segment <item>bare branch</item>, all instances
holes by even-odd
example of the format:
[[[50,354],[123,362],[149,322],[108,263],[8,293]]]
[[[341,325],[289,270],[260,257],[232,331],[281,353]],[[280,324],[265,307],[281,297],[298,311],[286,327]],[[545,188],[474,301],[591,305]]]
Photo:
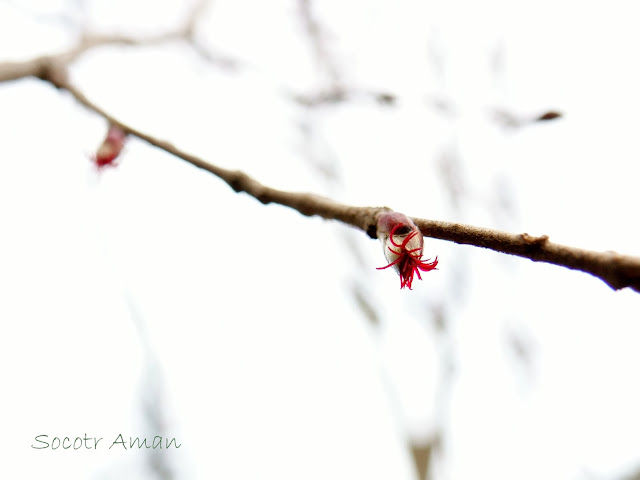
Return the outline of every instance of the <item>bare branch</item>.
[[[382,106],[393,106],[397,100],[396,95],[387,91],[353,87],[345,84],[340,71],[339,64],[328,45],[328,35],[326,29],[315,14],[312,0],[298,0],[298,11],[301,23],[315,59],[320,69],[327,77],[317,92],[303,94],[293,93],[287,94],[292,100],[301,105],[310,108],[328,105],[334,105],[350,100],[362,99],[368,101],[372,100]]]
[[[60,89],[68,91],[80,103],[128,133],[144,141],[215,175],[224,181],[236,192],[245,192],[264,204],[275,203],[289,207],[307,216],[317,215],[327,219],[337,220],[365,231],[371,238],[376,238],[377,219],[380,214],[391,209],[384,207],[358,207],[343,204],[328,198],[308,193],[283,191],[262,184],[240,170],[229,170],[209,163],[194,155],[179,149],[165,140],[156,138],[123,123],[92,102],[69,81],[67,73],[70,62],[89,49],[100,45],[109,44],[139,45],[163,42],[173,39],[190,39],[193,33],[195,18],[207,3],[203,0],[197,6],[183,27],[167,33],[142,39],[116,35],[86,35],[75,48],[57,55],[39,57],[28,61],[0,63],[0,82],[31,76],[40,78]],[[640,293],[640,258],[611,252],[597,252],[570,247],[549,242],[548,236],[534,237],[527,234],[515,234],[454,223],[416,218],[414,221],[424,235],[461,244],[468,244],[582,271],[598,277],[615,290],[629,287]],[[302,0],[303,11],[309,16],[309,3]],[[310,30],[315,33],[316,27],[310,21]]]
[[[67,66],[89,50],[103,45],[146,46],[155,45],[176,40],[183,40],[193,43],[193,36],[197,19],[207,5],[209,0],[200,0],[194,7],[184,24],[174,30],[155,35],[147,36],[143,38],[117,34],[87,34],[83,35],[77,45],[64,52],[57,54],[40,56],[26,61],[8,62],[0,63],[0,82],[11,81],[31,76],[46,79],[51,65],[61,66]]]
[[[290,207],[307,216],[317,215],[327,219],[337,220],[365,231],[375,230],[375,225],[378,214],[389,209],[384,207],[377,208],[369,207],[356,207],[342,204],[331,199],[314,194],[283,191],[262,184],[245,173],[238,170],[230,170],[211,164],[200,158],[176,147],[169,142],[152,136],[123,123],[92,102],[78,89],[66,81],[58,82],[57,78],[67,78],[62,75],[55,73],[55,69],[49,69],[53,72],[51,77],[45,79],[52,83],[58,88],[66,90],[70,93],[84,106],[100,115],[110,123],[119,127],[126,132],[195,166],[211,173],[223,180],[236,192],[246,192],[264,204],[275,203]]]
[[[303,25],[317,61],[328,77],[329,88],[335,94],[339,94],[343,90],[341,78],[338,66],[329,52],[326,43],[326,36],[321,25],[312,10],[311,0],[298,0],[299,11]]]
[[[68,65],[84,53],[93,48],[105,45],[151,45],[177,39],[183,36],[184,32],[182,31],[170,33],[140,39],[123,35],[85,35],[76,46],[67,51],[53,55],[46,55],[38,57],[25,61],[0,63],[0,82],[11,81],[31,76],[41,78],[48,76],[43,71],[47,69],[51,64],[62,65]]]
[[[547,235],[536,237],[526,233],[520,234],[515,234],[484,228],[442,221],[429,220],[414,218],[413,220],[420,229],[424,235],[434,238],[486,248],[496,251],[531,259],[531,260],[549,263],[585,272],[598,277],[615,290],[630,287],[634,290],[640,292],[640,257],[624,255],[612,251],[598,252],[571,247],[550,242]]]
[[[613,252],[597,252],[556,244],[549,241],[547,236],[534,237],[526,233],[516,234],[450,222],[412,218],[424,235],[434,238],[486,248],[496,251],[583,271],[599,278],[616,290],[629,287],[640,293],[640,258]],[[129,133],[144,141],[215,175],[224,181],[236,192],[245,192],[264,204],[275,203],[289,207],[307,216],[317,215],[323,218],[337,220],[367,232],[372,238],[376,238],[377,216],[390,209],[386,207],[359,207],[347,205],[315,194],[285,191],[266,186],[239,170],[230,170],[211,164],[196,156],[181,150],[165,140],[158,139],[123,123],[92,102],[79,90],[67,82],[55,86],[67,90],[83,105]],[[52,78],[65,78],[64,75],[56,75]]]

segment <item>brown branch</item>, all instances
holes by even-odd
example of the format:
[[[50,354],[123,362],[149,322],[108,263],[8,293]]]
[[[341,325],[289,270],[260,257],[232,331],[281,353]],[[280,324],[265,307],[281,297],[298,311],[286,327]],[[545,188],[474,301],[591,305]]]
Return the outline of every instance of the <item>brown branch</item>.
[[[85,35],[78,44],[67,51],[57,54],[40,56],[26,61],[8,62],[0,63],[0,82],[11,81],[31,76],[41,78],[47,77],[46,71],[51,64],[62,65],[68,65],[84,53],[93,48],[105,45],[152,45],[180,38],[184,38],[185,32],[184,28],[177,31],[140,39],[123,35]]]
[[[68,82],[66,74],[57,71],[64,67],[59,65],[47,70],[49,77],[42,78],[58,88],[68,91],[78,102],[104,118],[110,123],[119,127],[124,131],[193,165],[209,172],[223,180],[236,192],[245,192],[264,204],[277,203],[291,208],[306,216],[316,215],[328,219],[337,220],[369,232],[374,231],[378,214],[389,209],[384,207],[356,207],[343,204],[328,198],[313,194],[283,191],[262,184],[242,171],[226,169],[209,163],[195,155],[191,154],[176,147],[166,140],[159,139],[136,129],[122,122],[91,101],[77,88]]]
[[[190,38],[194,28],[194,16],[203,9],[204,0],[183,27],[175,31],[141,40],[123,36],[88,36],[76,47],[62,54],[41,57],[23,62],[0,63],[0,82],[30,76],[41,78],[58,88],[68,91],[78,102],[128,133],[148,143],[213,174],[223,180],[236,192],[245,192],[264,204],[275,203],[289,207],[307,216],[317,215],[323,218],[337,220],[365,231],[371,238],[376,238],[377,217],[383,212],[391,210],[386,207],[357,207],[340,203],[328,198],[308,193],[283,191],[262,184],[242,171],[226,169],[209,163],[194,155],[179,149],[167,141],[152,136],[125,124],[92,102],[68,80],[67,69],[70,62],[89,49],[100,45],[117,43],[138,45],[161,42],[176,38]],[[535,237],[525,234],[514,234],[488,229],[448,222],[415,218],[414,221],[424,235],[461,244],[472,245],[586,272],[599,278],[615,290],[629,287],[640,293],[640,258],[612,252],[597,252],[556,244],[549,241],[547,236]]]
[[[439,239],[486,248],[496,251],[586,272],[599,278],[615,290],[630,287],[640,293],[640,258],[611,252],[597,252],[556,244],[549,241],[547,236],[534,237],[525,233],[516,234],[455,223],[414,218],[416,224],[426,236]],[[215,175],[224,181],[236,192],[245,192],[264,204],[275,203],[289,207],[307,216],[317,215],[323,218],[337,220],[363,230],[375,239],[377,218],[379,214],[390,209],[383,207],[359,207],[342,204],[327,198],[308,193],[289,192],[266,186],[239,170],[230,170],[211,164],[196,156],[179,149],[167,141],[159,139],[126,125],[89,100],[84,94],[72,85],[66,83],[55,85],[68,91],[83,105],[129,133],[144,141]],[[53,78],[65,78],[59,74]]]
[[[176,40],[182,40],[193,42],[196,21],[208,4],[208,0],[200,0],[194,7],[183,25],[171,31],[142,38],[117,34],[86,34],[81,37],[78,44],[66,51],[57,54],[40,56],[26,61],[4,62],[0,63],[0,82],[12,81],[31,76],[44,79],[48,78],[52,63],[57,67],[61,65],[66,67],[87,51],[96,47],[107,45],[140,46],[150,46]]]
[[[588,273],[599,278],[616,290],[629,287],[640,293],[640,257],[624,255],[612,251],[598,252],[563,245],[550,242],[547,235],[536,237],[526,233],[520,234],[515,234],[484,228],[442,221],[419,219],[413,219],[424,235],[434,238],[486,248],[496,251],[531,259],[533,261],[545,262]]]
[[[556,244],[549,241],[547,236],[536,237],[526,234],[513,234],[490,229],[449,222],[413,218],[424,235],[461,244],[466,244],[549,263],[589,273],[599,278],[615,290],[630,287],[640,293],[640,258],[611,252],[597,252]],[[367,232],[372,238],[376,238],[377,215],[390,209],[386,207],[359,207],[347,205],[315,194],[285,191],[266,186],[239,170],[230,170],[211,164],[196,156],[180,149],[168,142],[154,137],[125,124],[88,99],[83,93],[69,82],[64,65],[49,64],[46,77],[41,77],[58,88],[68,91],[80,103],[130,134],[222,179],[236,192],[245,192],[264,204],[274,203],[289,207],[307,216],[316,215],[326,219],[337,220]]]

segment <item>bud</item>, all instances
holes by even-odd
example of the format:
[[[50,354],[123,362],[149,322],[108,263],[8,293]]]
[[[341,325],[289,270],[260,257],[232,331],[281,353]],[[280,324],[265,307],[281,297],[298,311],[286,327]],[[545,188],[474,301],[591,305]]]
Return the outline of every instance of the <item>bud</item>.
[[[407,287],[411,290],[414,273],[421,279],[420,271],[426,272],[436,269],[438,262],[437,256],[433,262],[422,260],[423,246],[423,235],[415,224],[406,215],[396,212],[388,212],[380,215],[377,224],[377,231],[378,237],[382,243],[385,256],[389,264],[383,267],[377,267],[378,270],[394,267],[400,276],[401,288]]]
[[[110,125],[107,135],[105,139],[98,149],[95,155],[91,159],[94,164],[99,171],[108,166],[116,166],[117,164],[116,160],[123,148],[127,134],[119,127],[114,125]]]

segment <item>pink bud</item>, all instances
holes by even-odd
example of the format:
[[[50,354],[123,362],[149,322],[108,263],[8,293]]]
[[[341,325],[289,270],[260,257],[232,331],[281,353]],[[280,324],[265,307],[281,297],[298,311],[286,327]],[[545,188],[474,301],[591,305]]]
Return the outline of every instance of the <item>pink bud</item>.
[[[425,272],[436,269],[438,262],[437,256],[433,262],[421,260],[424,242],[422,233],[409,217],[401,213],[394,212],[380,214],[377,224],[378,237],[383,245],[384,253],[389,264],[376,269],[385,269],[393,266],[399,274],[402,288],[407,287],[411,290],[414,273],[421,279],[420,270]]]
[[[116,160],[123,148],[127,134],[119,127],[114,125],[110,125],[107,135],[105,139],[98,149],[95,156],[91,159],[99,171],[108,166],[116,166],[117,164]]]

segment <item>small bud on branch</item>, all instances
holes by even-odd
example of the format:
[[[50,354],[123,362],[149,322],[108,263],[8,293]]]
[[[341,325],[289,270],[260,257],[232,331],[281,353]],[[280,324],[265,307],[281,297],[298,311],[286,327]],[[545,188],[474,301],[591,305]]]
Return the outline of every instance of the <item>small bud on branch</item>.
[[[98,149],[95,156],[91,157],[91,160],[99,171],[109,166],[115,166],[118,164],[116,161],[123,148],[127,134],[119,127],[112,124],[109,128],[107,135],[105,139]]]
[[[400,277],[401,289],[407,287],[411,290],[414,273],[421,279],[420,271],[426,272],[436,269],[438,262],[437,256],[433,262],[422,260],[423,247],[424,243],[423,236],[417,226],[406,215],[396,212],[386,212],[379,216],[377,225],[378,237],[382,243],[385,256],[390,264],[376,269],[381,270],[394,266]]]

